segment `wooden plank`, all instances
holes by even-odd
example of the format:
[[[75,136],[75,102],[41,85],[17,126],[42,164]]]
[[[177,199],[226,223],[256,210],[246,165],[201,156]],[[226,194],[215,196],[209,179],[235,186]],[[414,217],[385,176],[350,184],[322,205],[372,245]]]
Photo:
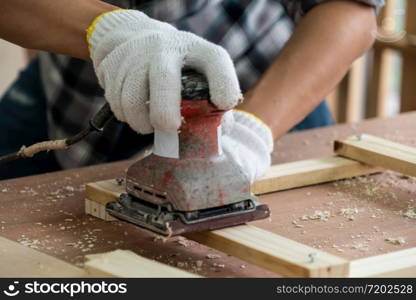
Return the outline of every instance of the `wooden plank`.
[[[416,75],[416,54],[405,53],[403,54],[402,71],[402,75],[401,112],[416,110],[416,87],[415,83]],[[406,16],[405,30],[407,34],[412,35],[416,34],[416,1],[407,1]]]
[[[283,164],[275,165],[270,168],[263,178],[253,184],[251,188],[253,193],[257,194],[261,194],[283,190],[316,184],[373,173],[380,171],[382,169],[369,166],[353,160],[337,156],[333,156],[325,158],[306,160]]]
[[[163,264],[154,260],[148,259],[140,256],[131,251],[125,250],[115,250],[115,251],[99,254],[87,255],[84,267],[90,276],[97,277],[111,277],[134,278],[194,278],[201,276],[182,270]]]
[[[376,165],[383,168],[392,170],[410,176],[416,176],[416,149],[380,138],[368,135],[356,135],[343,140],[336,141],[334,147],[337,154],[369,164]]]
[[[366,71],[365,73],[366,57],[367,56],[363,55],[354,62],[349,72],[349,76],[347,93],[346,98],[346,122],[351,123],[360,121],[362,118],[362,104],[364,100],[364,90]]]
[[[111,201],[125,191],[125,186],[124,182],[119,183],[114,179],[109,180],[101,181],[93,183],[90,183],[85,186],[85,194],[87,199],[92,200],[98,203],[105,204]],[[97,193],[98,190],[101,193]]]
[[[208,232],[196,233],[187,235],[187,237],[206,245],[218,249],[247,261],[255,263],[262,267],[273,271],[285,276],[312,277],[328,276],[332,277],[345,276],[348,274],[348,261],[335,256],[296,242],[267,231],[247,225],[241,226]],[[88,184],[89,188],[89,192],[88,196],[90,200],[101,199],[114,200],[119,194],[117,185],[113,179],[104,183],[94,184]],[[311,261],[310,254],[317,255],[315,261]]]
[[[403,250],[361,259],[354,260],[350,264],[350,277],[416,277],[416,247]]]
[[[56,258],[4,238],[0,236],[0,277],[36,277],[40,278],[51,277],[84,277],[87,275],[85,271],[70,264]]]
[[[348,275],[348,261],[331,254],[316,249],[267,231],[248,225],[241,225],[220,230],[195,233],[185,235],[189,238],[200,243],[240,258],[246,261],[285,276],[292,277],[344,277]]]

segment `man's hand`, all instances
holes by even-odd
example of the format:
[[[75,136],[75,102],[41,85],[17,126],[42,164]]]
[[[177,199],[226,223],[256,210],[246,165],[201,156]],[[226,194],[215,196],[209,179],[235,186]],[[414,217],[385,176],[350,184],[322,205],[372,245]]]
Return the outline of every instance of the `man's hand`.
[[[156,129],[168,132],[176,132],[181,124],[180,104],[181,100],[181,70],[185,65],[206,75],[209,84],[211,100],[219,109],[229,109],[238,104],[242,97],[232,60],[224,49],[201,38],[191,33],[180,31],[168,24],[150,18],[138,11],[126,10],[119,10],[99,17],[90,27],[88,37],[91,52],[91,56],[100,85],[105,89],[105,96],[118,120],[126,122],[136,131],[143,134],[149,133]]]
[[[271,154],[273,150],[273,138],[270,128],[259,119],[253,115],[243,111],[237,110],[233,110],[232,113],[234,116],[234,125],[228,134],[223,135],[221,140],[224,153],[228,158],[234,160],[246,174],[251,183],[261,178],[271,165]]]

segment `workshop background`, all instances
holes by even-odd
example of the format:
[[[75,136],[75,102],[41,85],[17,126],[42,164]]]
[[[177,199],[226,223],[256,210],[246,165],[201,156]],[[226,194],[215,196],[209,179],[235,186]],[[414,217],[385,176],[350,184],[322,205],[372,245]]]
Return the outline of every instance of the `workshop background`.
[[[416,51],[416,1],[398,0],[387,0],[386,5],[379,16],[378,25],[377,40],[374,46],[367,54],[356,61],[341,83],[327,98],[333,115],[337,123],[354,122],[369,118],[395,115],[401,112],[416,110],[416,102],[413,95],[416,94]],[[0,98],[20,71],[34,54],[7,42],[0,39]]]

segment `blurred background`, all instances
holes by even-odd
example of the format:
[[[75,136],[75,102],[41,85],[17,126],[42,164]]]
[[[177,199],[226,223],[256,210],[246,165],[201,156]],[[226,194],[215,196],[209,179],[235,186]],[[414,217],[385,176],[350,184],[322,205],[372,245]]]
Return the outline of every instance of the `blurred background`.
[[[356,61],[338,87],[327,97],[333,116],[337,123],[354,122],[373,117],[385,117],[416,109],[416,0],[387,0],[386,5],[379,16],[378,23],[379,27],[376,36],[377,40],[374,46],[367,54]],[[22,68],[26,65],[33,53],[0,39],[0,97]]]

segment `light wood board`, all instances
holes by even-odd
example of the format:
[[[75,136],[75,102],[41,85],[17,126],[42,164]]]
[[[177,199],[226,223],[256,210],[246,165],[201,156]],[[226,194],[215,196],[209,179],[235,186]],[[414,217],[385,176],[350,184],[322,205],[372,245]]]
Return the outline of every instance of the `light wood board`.
[[[377,168],[349,159],[337,156],[331,156],[326,158],[312,159],[282,164],[273,165],[260,180],[254,183],[251,188],[254,194],[262,194],[299,187],[322,183],[342,179],[379,172],[382,168]]]
[[[201,276],[175,268],[150,259],[145,258],[138,255],[133,252],[126,250],[115,250],[115,251],[99,254],[87,255],[84,267],[88,272],[89,275],[96,277],[110,277],[133,278],[195,278]]]
[[[350,277],[416,277],[416,247],[403,250],[397,251],[381,255],[355,260],[350,263]]]

